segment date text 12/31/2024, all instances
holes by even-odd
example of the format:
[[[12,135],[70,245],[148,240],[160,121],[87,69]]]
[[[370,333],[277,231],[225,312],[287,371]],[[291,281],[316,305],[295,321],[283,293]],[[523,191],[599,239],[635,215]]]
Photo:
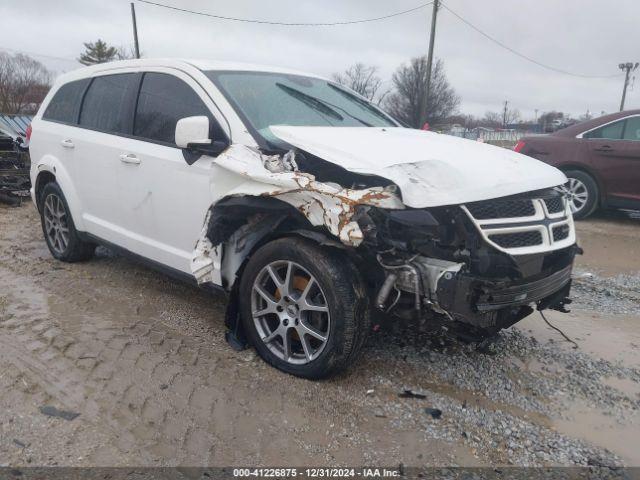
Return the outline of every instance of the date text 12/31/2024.
[[[365,478],[391,478],[401,476],[401,472],[396,469],[380,468],[333,468],[326,467],[322,468],[237,468],[233,469],[233,476],[239,478],[245,477],[268,478],[354,478],[360,477]]]

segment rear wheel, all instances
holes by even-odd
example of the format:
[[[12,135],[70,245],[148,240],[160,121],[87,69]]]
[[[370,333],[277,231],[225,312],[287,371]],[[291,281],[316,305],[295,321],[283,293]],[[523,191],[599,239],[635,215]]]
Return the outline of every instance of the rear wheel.
[[[40,210],[42,227],[46,243],[53,257],[61,261],[72,262],[87,260],[93,256],[95,249],[95,245],[81,240],[77,232],[62,190],[56,182],[50,182],[43,188],[40,199]]]
[[[587,173],[577,170],[565,171],[568,180],[566,187],[569,197],[569,205],[575,219],[582,219],[592,214],[596,209],[598,205],[598,188],[594,179]]]
[[[358,272],[346,256],[340,252],[324,249],[309,241],[296,238],[286,238],[271,242],[255,252],[249,261],[241,279],[239,299],[243,324],[249,340],[263,359],[280,370],[297,376],[314,379],[325,377],[340,371],[352,363],[361,348],[369,328],[368,303]]]

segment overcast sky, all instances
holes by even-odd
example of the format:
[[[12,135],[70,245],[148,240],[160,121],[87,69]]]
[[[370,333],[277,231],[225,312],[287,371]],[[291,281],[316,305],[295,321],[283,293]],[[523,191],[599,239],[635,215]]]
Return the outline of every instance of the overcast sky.
[[[196,57],[279,65],[327,76],[358,61],[378,66],[382,77],[389,80],[397,66],[427,51],[431,7],[383,21],[354,25],[326,27],[291,27],[236,23],[182,13],[136,2],[141,50],[145,57]],[[640,61],[640,0],[443,0],[450,8],[481,29],[518,51],[543,63],[575,73],[589,75],[616,75],[619,62]],[[623,77],[604,79],[579,78],[549,71],[522,59],[494,44],[443,9],[439,12],[435,49],[436,57],[444,59],[447,76],[462,99],[460,112],[482,115],[487,111],[499,111],[505,100],[521,111],[523,119],[533,118],[535,108],[541,112],[555,109],[574,114],[612,112],[619,108]],[[0,48],[61,58],[35,57],[54,70],[65,71],[79,67],[73,60],[83,49],[82,42],[101,38],[113,45],[132,46],[129,0],[1,0],[0,5],[2,24]],[[233,0],[156,0],[161,3],[223,15],[291,22],[332,22],[374,17],[417,6],[427,0]],[[640,108],[640,68],[635,86],[628,94],[627,108]]]

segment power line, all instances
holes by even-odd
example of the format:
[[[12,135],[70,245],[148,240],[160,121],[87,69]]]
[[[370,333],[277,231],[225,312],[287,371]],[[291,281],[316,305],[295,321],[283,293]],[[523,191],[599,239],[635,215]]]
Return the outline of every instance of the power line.
[[[559,73],[576,77],[585,78],[611,78],[620,76],[622,74],[602,75],[587,75],[570,72],[559,68],[544,64],[520,52],[519,52],[485,32],[458,14],[446,5],[442,3],[441,5],[453,15],[468,26],[483,36],[499,46],[522,58],[543,68]]]
[[[71,62],[78,64],[79,62],[74,59],[54,56],[43,54],[37,53],[21,50],[13,49],[8,47],[4,47],[0,46],[0,50],[3,50],[9,52],[25,54],[37,57],[47,58],[51,59],[64,61]]]
[[[289,26],[332,26],[347,25],[379,21],[411,13],[419,10],[431,5],[433,0],[410,9],[389,14],[384,16],[348,21],[342,21],[322,23],[312,22],[294,22],[272,21],[257,19],[234,17],[220,15],[204,12],[191,10],[169,5],[159,3],[148,0],[137,0],[138,2],[169,9],[182,12],[224,20],[247,23],[253,23],[270,25]]]

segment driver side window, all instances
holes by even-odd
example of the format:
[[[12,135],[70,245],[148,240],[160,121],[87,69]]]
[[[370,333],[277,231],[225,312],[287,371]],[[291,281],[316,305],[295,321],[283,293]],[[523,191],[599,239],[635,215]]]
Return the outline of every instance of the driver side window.
[[[134,136],[173,146],[175,146],[175,132],[176,124],[181,118],[193,116],[208,116],[210,124],[210,131],[214,138],[220,139],[227,138],[224,133],[205,104],[191,87],[180,79],[169,74],[148,72],[144,74],[138,97],[134,126]]]

